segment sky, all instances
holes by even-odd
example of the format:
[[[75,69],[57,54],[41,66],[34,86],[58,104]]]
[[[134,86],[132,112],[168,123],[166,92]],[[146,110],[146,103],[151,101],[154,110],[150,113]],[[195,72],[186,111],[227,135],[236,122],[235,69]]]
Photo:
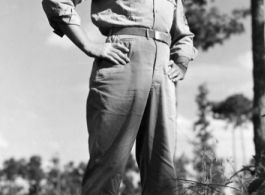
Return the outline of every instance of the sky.
[[[0,0],[0,35],[1,39],[0,54],[0,162],[10,157],[21,158],[27,158],[33,155],[41,155],[45,161],[49,161],[54,155],[59,156],[62,162],[75,161],[73,162],[87,161],[89,157],[87,144],[88,136],[85,118],[85,108],[88,91],[88,82],[93,59],[88,57],[76,48],[66,37],[60,38],[52,32],[41,6],[41,0],[22,1],[18,0]],[[245,34],[233,36],[222,45],[215,46],[206,52],[199,51],[199,54],[195,61],[191,62],[185,80],[178,83],[178,94],[179,104],[178,133],[179,137],[178,146],[180,153],[184,152],[188,157],[191,153],[192,149],[189,142],[193,140],[192,124],[196,119],[197,110],[195,99],[200,84],[206,83],[210,92],[209,96],[210,100],[222,100],[228,96],[237,93],[242,93],[252,99],[252,65],[250,21],[248,18],[245,22],[246,30]],[[228,158],[232,156],[231,150],[232,146],[231,130],[225,130],[225,125],[219,121],[212,121],[213,131],[217,146],[218,155]],[[90,21],[90,0],[88,0],[77,7],[77,11],[82,19],[82,24],[90,39],[99,42],[103,42],[104,38]],[[237,7],[249,7],[249,0],[216,0],[217,4],[223,12],[228,12]],[[247,160],[254,154],[253,137],[251,124],[244,132]],[[242,139],[237,139],[237,148],[240,152]],[[242,163],[242,154],[238,154],[238,161]],[[235,134],[240,137],[238,129]]]

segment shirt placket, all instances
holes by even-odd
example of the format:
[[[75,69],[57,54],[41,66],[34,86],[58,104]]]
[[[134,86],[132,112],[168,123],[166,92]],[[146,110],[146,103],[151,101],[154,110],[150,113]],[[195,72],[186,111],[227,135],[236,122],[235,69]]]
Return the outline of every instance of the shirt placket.
[[[157,1],[155,0],[153,0],[153,24],[152,29],[156,28],[155,27],[156,21],[156,15],[158,12],[157,7],[159,7],[155,4],[157,4]]]

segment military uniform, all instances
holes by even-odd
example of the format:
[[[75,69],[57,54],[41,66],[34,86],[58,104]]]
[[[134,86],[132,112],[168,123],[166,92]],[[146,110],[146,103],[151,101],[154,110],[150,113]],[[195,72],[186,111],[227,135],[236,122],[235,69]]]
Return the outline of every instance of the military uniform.
[[[175,84],[168,77],[169,59],[176,61],[181,55],[193,60],[196,54],[196,50],[193,46],[193,35],[190,31],[184,16],[182,0],[92,0],[91,9],[92,22],[97,26],[103,35],[107,36],[106,42],[121,43],[129,49],[128,57],[131,61],[124,65],[120,64],[115,65],[107,60],[96,58],[94,62],[90,80],[90,90],[87,102],[87,120],[89,136],[89,146],[90,158],[83,181],[82,190],[82,195],[118,195],[120,184],[126,164],[135,140],[136,140],[136,159],[140,170],[142,190],[142,195],[174,195],[177,189],[176,182],[176,174],[174,162],[174,158],[176,139],[176,107]],[[80,19],[74,8],[81,0],[43,0],[43,6],[50,23],[57,35],[64,36],[57,24],[80,25]]]

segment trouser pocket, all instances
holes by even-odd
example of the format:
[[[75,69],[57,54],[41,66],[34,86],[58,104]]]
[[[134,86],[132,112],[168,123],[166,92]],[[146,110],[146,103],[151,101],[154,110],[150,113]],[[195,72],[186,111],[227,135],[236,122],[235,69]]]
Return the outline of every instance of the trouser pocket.
[[[98,58],[95,62],[97,67],[96,80],[98,81],[103,79],[112,80],[118,77],[120,73],[121,74],[122,74],[127,65],[128,67],[129,65],[129,63],[125,64],[115,64],[112,62],[106,59]],[[129,35],[114,35],[112,36],[107,38],[106,43],[118,43],[123,44],[127,49],[128,47],[129,51],[128,53],[123,53],[126,54],[130,59],[131,49],[131,45],[135,38],[131,38],[127,36]]]

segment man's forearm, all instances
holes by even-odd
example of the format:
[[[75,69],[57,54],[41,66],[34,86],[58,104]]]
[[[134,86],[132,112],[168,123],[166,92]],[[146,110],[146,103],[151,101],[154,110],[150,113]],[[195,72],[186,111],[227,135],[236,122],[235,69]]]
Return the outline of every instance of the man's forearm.
[[[97,57],[106,59],[113,62],[115,64],[126,64],[129,60],[129,59],[125,53],[129,51],[130,50],[123,45],[124,44],[116,43],[108,43],[98,44],[91,41],[89,39],[87,35],[81,27],[77,25],[71,25],[59,24],[60,28],[67,37],[79,48],[86,54],[91,57]]]
[[[92,55],[91,56],[91,52],[93,49],[94,43],[90,41],[88,37],[84,31],[80,26],[76,25],[71,25],[59,24],[60,28],[73,43],[86,54],[91,57],[95,57]]]

